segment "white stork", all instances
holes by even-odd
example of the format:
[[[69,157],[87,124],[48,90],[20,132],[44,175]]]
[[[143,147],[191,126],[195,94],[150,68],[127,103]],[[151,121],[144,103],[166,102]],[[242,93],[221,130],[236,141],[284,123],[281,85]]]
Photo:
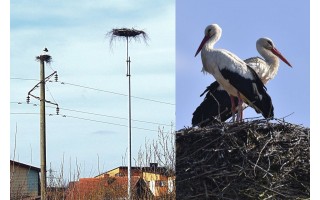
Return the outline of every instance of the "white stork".
[[[253,68],[260,78],[263,83],[266,84],[267,82],[275,77],[278,71],[279,67],[279,58],[285,63],[289,66],[292,67],[291,65],[286,59],[277,49],[274,44],[272,40],[268,38],[261,38],[257,40],[256,44],[256,48],[259,53],[264,59],[262,59],[259,57],[254,57],[246,59],[245,62],[252,68]]]
[[[218,82],[215,81],[209,86],[207,88],[200,96],[207,92],[206,96],[203,101],[196,109],[193,113],[192,121],[192,125],[194,126],[198,125],[202,126],[206,125],[212,121],[213,119],[218,118],[222,121],[227,120],[231,115],[230,109],[231,107],[231,103],[227,93]],[[253,68],[260,78],[265,85],[269,80],[274,78],[278,71],[279,65],[279,58],[289,66],[292,67],[291,65],[282,55],[276,48],[274,44],[271,39],[267,38],[261,38],[256,41],[256,46],[257,50],[264,59],[264,60],[259,57],[254,57],[244,60],[249,66]],[[246,104],[241,107],[245,108]]]
[[[40,55],[48,55],[48,49],[45,47],[41,53]]]
[[[228,51],[223,49],[214,49],[214,44],[220,39],[222,31],[220,27],[217,24],[213,24],[206,27],[205,31],[205,35],[195,55],[196,56],[201,50],[201,55],[203,67],[202,71],[212,74],[220,85],[226,90],[230,97],[232,108],[233,120],[234,122],[235,110],[236,106],[234,102],[234,97],[238,97],[238,105],[242,105],[243,101],[256,110],[256,112],[261,113],[266,118],[273,118],[273,107],[271,98],[267,93],[264,85],[255,71],[242,60],[240,58]],[[242,121],[242,106],[238,106],[238,114],[237,121]]]

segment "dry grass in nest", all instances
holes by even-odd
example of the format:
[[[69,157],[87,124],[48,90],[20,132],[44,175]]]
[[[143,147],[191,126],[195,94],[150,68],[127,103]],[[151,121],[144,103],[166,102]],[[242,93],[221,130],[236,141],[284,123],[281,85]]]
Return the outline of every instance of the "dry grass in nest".
[[[223,123],[201,128],[187,128],[176,132],[176,189],[177,199],[308,199],[310,194],[310,129],[279,120],[275,123],[271,123],[264,120],[257,120],[238,124],[232,123]]]

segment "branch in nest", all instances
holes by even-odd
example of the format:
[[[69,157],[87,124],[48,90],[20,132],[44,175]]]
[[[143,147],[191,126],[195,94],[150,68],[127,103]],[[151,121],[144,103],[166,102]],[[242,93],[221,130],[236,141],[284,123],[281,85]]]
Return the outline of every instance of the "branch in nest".
[[[283,121],[276,119],[276,124],[264,119],[262,120],[255,120],[239,124],[227,123],[223,122],[200,128],[189,128],[176,131],[176,192],[177,198],[190,199],[205,199],[208,197],[223,197],[223,199],[266,199],[270,197],[274,199],[305,199],[309,198],[310,192],[310,129]],[[237,194],[232,192],[237,190]]]

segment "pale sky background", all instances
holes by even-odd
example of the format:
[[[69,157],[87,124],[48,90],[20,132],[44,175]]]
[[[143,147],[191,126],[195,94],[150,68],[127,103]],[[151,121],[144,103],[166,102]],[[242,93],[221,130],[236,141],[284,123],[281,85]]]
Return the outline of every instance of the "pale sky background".
[[[27,93],[38,83],[40,70],[39,63],[35,61],[35,57],[39,55],[46,46],[53,62],[45,67],[46,77],[57,70],[59,77],[59,81],[70,84],[64,84],[48,81],[46,91],[46,99],[59,104],[60,110],[60,115],[55,115],[55,107],[47,103],[46,113],[54,116],[46,116],[47,154],[47,170],[51,168],[59,173],[62,161],[68,177],[70,173],[69,169],[71,164],[71,172],[73,177],[76,164],[81,168],[80,177],[90,177],[122,165],[127,165],[127,159],[123,159],[127,151],[128,85],[128,79],[126,75],[126,43],[125,38],[116,38],[110,46],[110,38],[105,35],[114,28],[132,28],[144,30],[148,34],[149,39],[146,44],[142,38],[138,41],[132,40],[129,44],[129,55],[131,59],[131,76],[132,112],[132,157],[137,159],[137,153],[140,147],[144,148],[146,140],[150,142],[158,137],[158,127],[167,132],[174,131],[175,113],[175,4],[171,1],[149,1],[145,0],[135,1],[74,1],[15,1],[11,2],[11,35],[10,107],[11,119],[10,130],[10,158],[28,164],[40,167],[39,140],[39,107],[32,104],[39,104],[38,100],[31,97],[31,104],[26,104]],[[16,126],[17,127],[15,156],[14,151]],[[33,92],[39,96],[39,88]],[[135,166],[135,162],[132,158],[132,165]]]
[[[194,54],[203,36],[203,30],[209,23],[219,23],[223,30],[223,35],[217,46],[232,51],[242,58],[256,56],[255,42],[258,37],[265,36],[272,38],[276,46],[293,65],[292,70],[281,62],[278,74],[268,85],[268,91],[274,100],[276,116],[281,117],[294,112],[286,121],[311,126],[311,199],[317,199],[320,195],[317,185],[319,174],[319,120],[316,115],[319,111],[318,100],[319,74],[319,40],[318,11],[319,1],[311,0],[311,53],[311,66],[309,62],[309,54],[308,1],[272,1],[256,4],[257,0],[238,3],[234,1],[197,1],[185,2],[180,0],[161,3],[136,0],[134,5],[128,1],[113,1],[108,5],[102,1],[94,4],[83,1],[73,4],[60,1],[59,6],[46,3],[19,1],[19,5],[15,5],[16,1],[11,1],[11,32],[10,28],[10,1],[0,1],[1,53],[0,63],[3,69],[0,74],[1,88],[1,109],[3,116],[1,125],[3,132],[0,142],[1,162],[0,175],[2,184],[0,188],[1,198],[9,200],[9,167],[8,160],[12,159],[13,139],[16,123],[18,127],[17,144],[17,153],[20,161],[39,166],[38,143],[39,131],[38,116],[28,115],[10,115],[10,112],[38,112],[39,107],[25,105],[11,104],[12,100],[24,102],[28,92],[38,81],[9,80],[13,77],[39,79],[39,64],[34,59],[46,45],[53,58],[52,68],[58,71],[59,80],[77,84],[127,94],[127,80],[125,76],[125,41],[117,41],[112,52],[109,47],[109,41],[104,34],[113,28],[132,27],[145,30],[150,36],[149,45],[133,41],[130,45],[130,54],[132,61],[132,73],[133,95],[174,103],[174,94],[176,90],[176,99],[177,129],[190,125],[192,112],[202,100],[199,96],[205,87],[212,82],[213,78],[202,74],[200,57],[194,58]],[[67,163],[69,158],[78,159],[78,163],[85,163],[85,174],[95,175],[97,163],[97,154],[99,154],[101,171],[120,165],[126,146],[127,128],[106,124],[53,116],[47,118],[47,132],[50,146],[47,160],[57,166],[61,163],[63,153]],[[53,83],[48,83],[50,91],[62,108],[106,114],[113,109],[106,106],[113,98],[122,105],[117,105],[118,112],[112,115],[126,117],[127,102],[125,97]],[[141,101],[145,108],[132,114],[134,119],[170,123],[176,120],[171,106]],[[153,80],[161,73],[168,81],[167,88],[158,95],[156,89],[143,93],[141,79],[142,74],[151,75],[152,81],[148,80],[148,84],[153,84]],[[156,132],[133,130],[133,134],[137,136],[137,131],[142,134],[142,138],[155,136]],[[157,112],[148,107],[167,109],[165,117],[156,118]],[[309,115],[309,84],[309,65],[311,70],[310,85],[311,119]],[[111,146],[107,141],[118,136],[117,145]],[[119,134],[95,134],[93,132],[114,131]],[[176,61],[176,86],[175,88],[174,67]],[[289,93],[285,97],[281,92],[283,88]],[[80,115],[85,118],[97,118],[91,115]],[[188,90],[186,93],[181,86],[182,81]],[[289,100],[283,105],[278,98]],[[46,71],[48,76],[52,71],[48,65]],[[157,129],[157,126],[147,126],[148,129]],[[156,58],[149,56],[159,51]],[[98,118],[107,123],[109,118]],[[149,111],[146,117],[141,110]],[[133,100],[133,105],[138,104],[139,100]],[[76,117],[81,114],[68,112]],[[298,94],[302,91],[306,98]],[[55,110],[47,108],[48,113]],[[126,125],[126,121],[117,122]],[[140,127],[147,124],[135,124]],[[176,41],[176,58],[174,47]],[[164,53],[166,59],[161,59]],[[250,115],[257,116],[252,111]]]
[[[191,122],[192,114],[196,108],[202,101],[204,97],[199,96],[214,80],[213,76],[209,74],[204,75],[201,71],[202,67],[201,56],[193,57],[204,36],[204,30],[208,24],[218,23],[222,29],[222,36],[215,47],[229,50],[243,59],[256,56],[260,56],[256,49],[256,40],[261,37],[267,37],[271,38],[278,49],[287,59],[294,68],[291,68],[281,61],[277,76],[267,84],[267,91],[272,99],[275,111],[275,118],[282,118],[286,116],[286,121],[310,127],[310,50],[309,1],[301,0],[292,1],[288,0],[279,1],[273,0],[267,2],[250,0],[246,1],[217,1],[213,2],[209,0],[200,1],[188,1],[176,0],[176,32],[177,36],[176,41],[176,109],[177,119],[176,117],[177,131],[185,126],[191,126]],[[251,107],[245,110],[244,117],[263,117],[257,114]]]

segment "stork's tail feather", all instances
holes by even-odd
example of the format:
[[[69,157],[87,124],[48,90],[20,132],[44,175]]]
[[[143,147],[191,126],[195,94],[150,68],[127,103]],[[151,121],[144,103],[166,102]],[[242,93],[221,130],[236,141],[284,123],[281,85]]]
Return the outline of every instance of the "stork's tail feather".
[[[261,93],[262,97],[261,99],[257,96],[256,100],[252,101],[251,100],[250,106],[254,108],[255,109],[257,113],[261,113],[262,114],[264,118],[273,118],[274,116],[274,109],[271,98],[267,93],[265,90],[260,90],[260,95]]]
[[[216,120],[221,121],[225,121],[232,116],[231,109],[231,103],[230,98],[228,94],[225,90],[216,90],[219,85],[216,81],[214,83],[207,87],[206,91],[202,94],[207,93],[203,101],[196,109],[193,113],[192,122],[192,126],[198,126],[203,127],[209,124],[213,121]]]
[[[215,81],[209,85],[206,89],[200,96],[201,97],[206,93],[209,91],[209,92],[213,93],[218,89],[219,85],[220,84],[216,81]]]

